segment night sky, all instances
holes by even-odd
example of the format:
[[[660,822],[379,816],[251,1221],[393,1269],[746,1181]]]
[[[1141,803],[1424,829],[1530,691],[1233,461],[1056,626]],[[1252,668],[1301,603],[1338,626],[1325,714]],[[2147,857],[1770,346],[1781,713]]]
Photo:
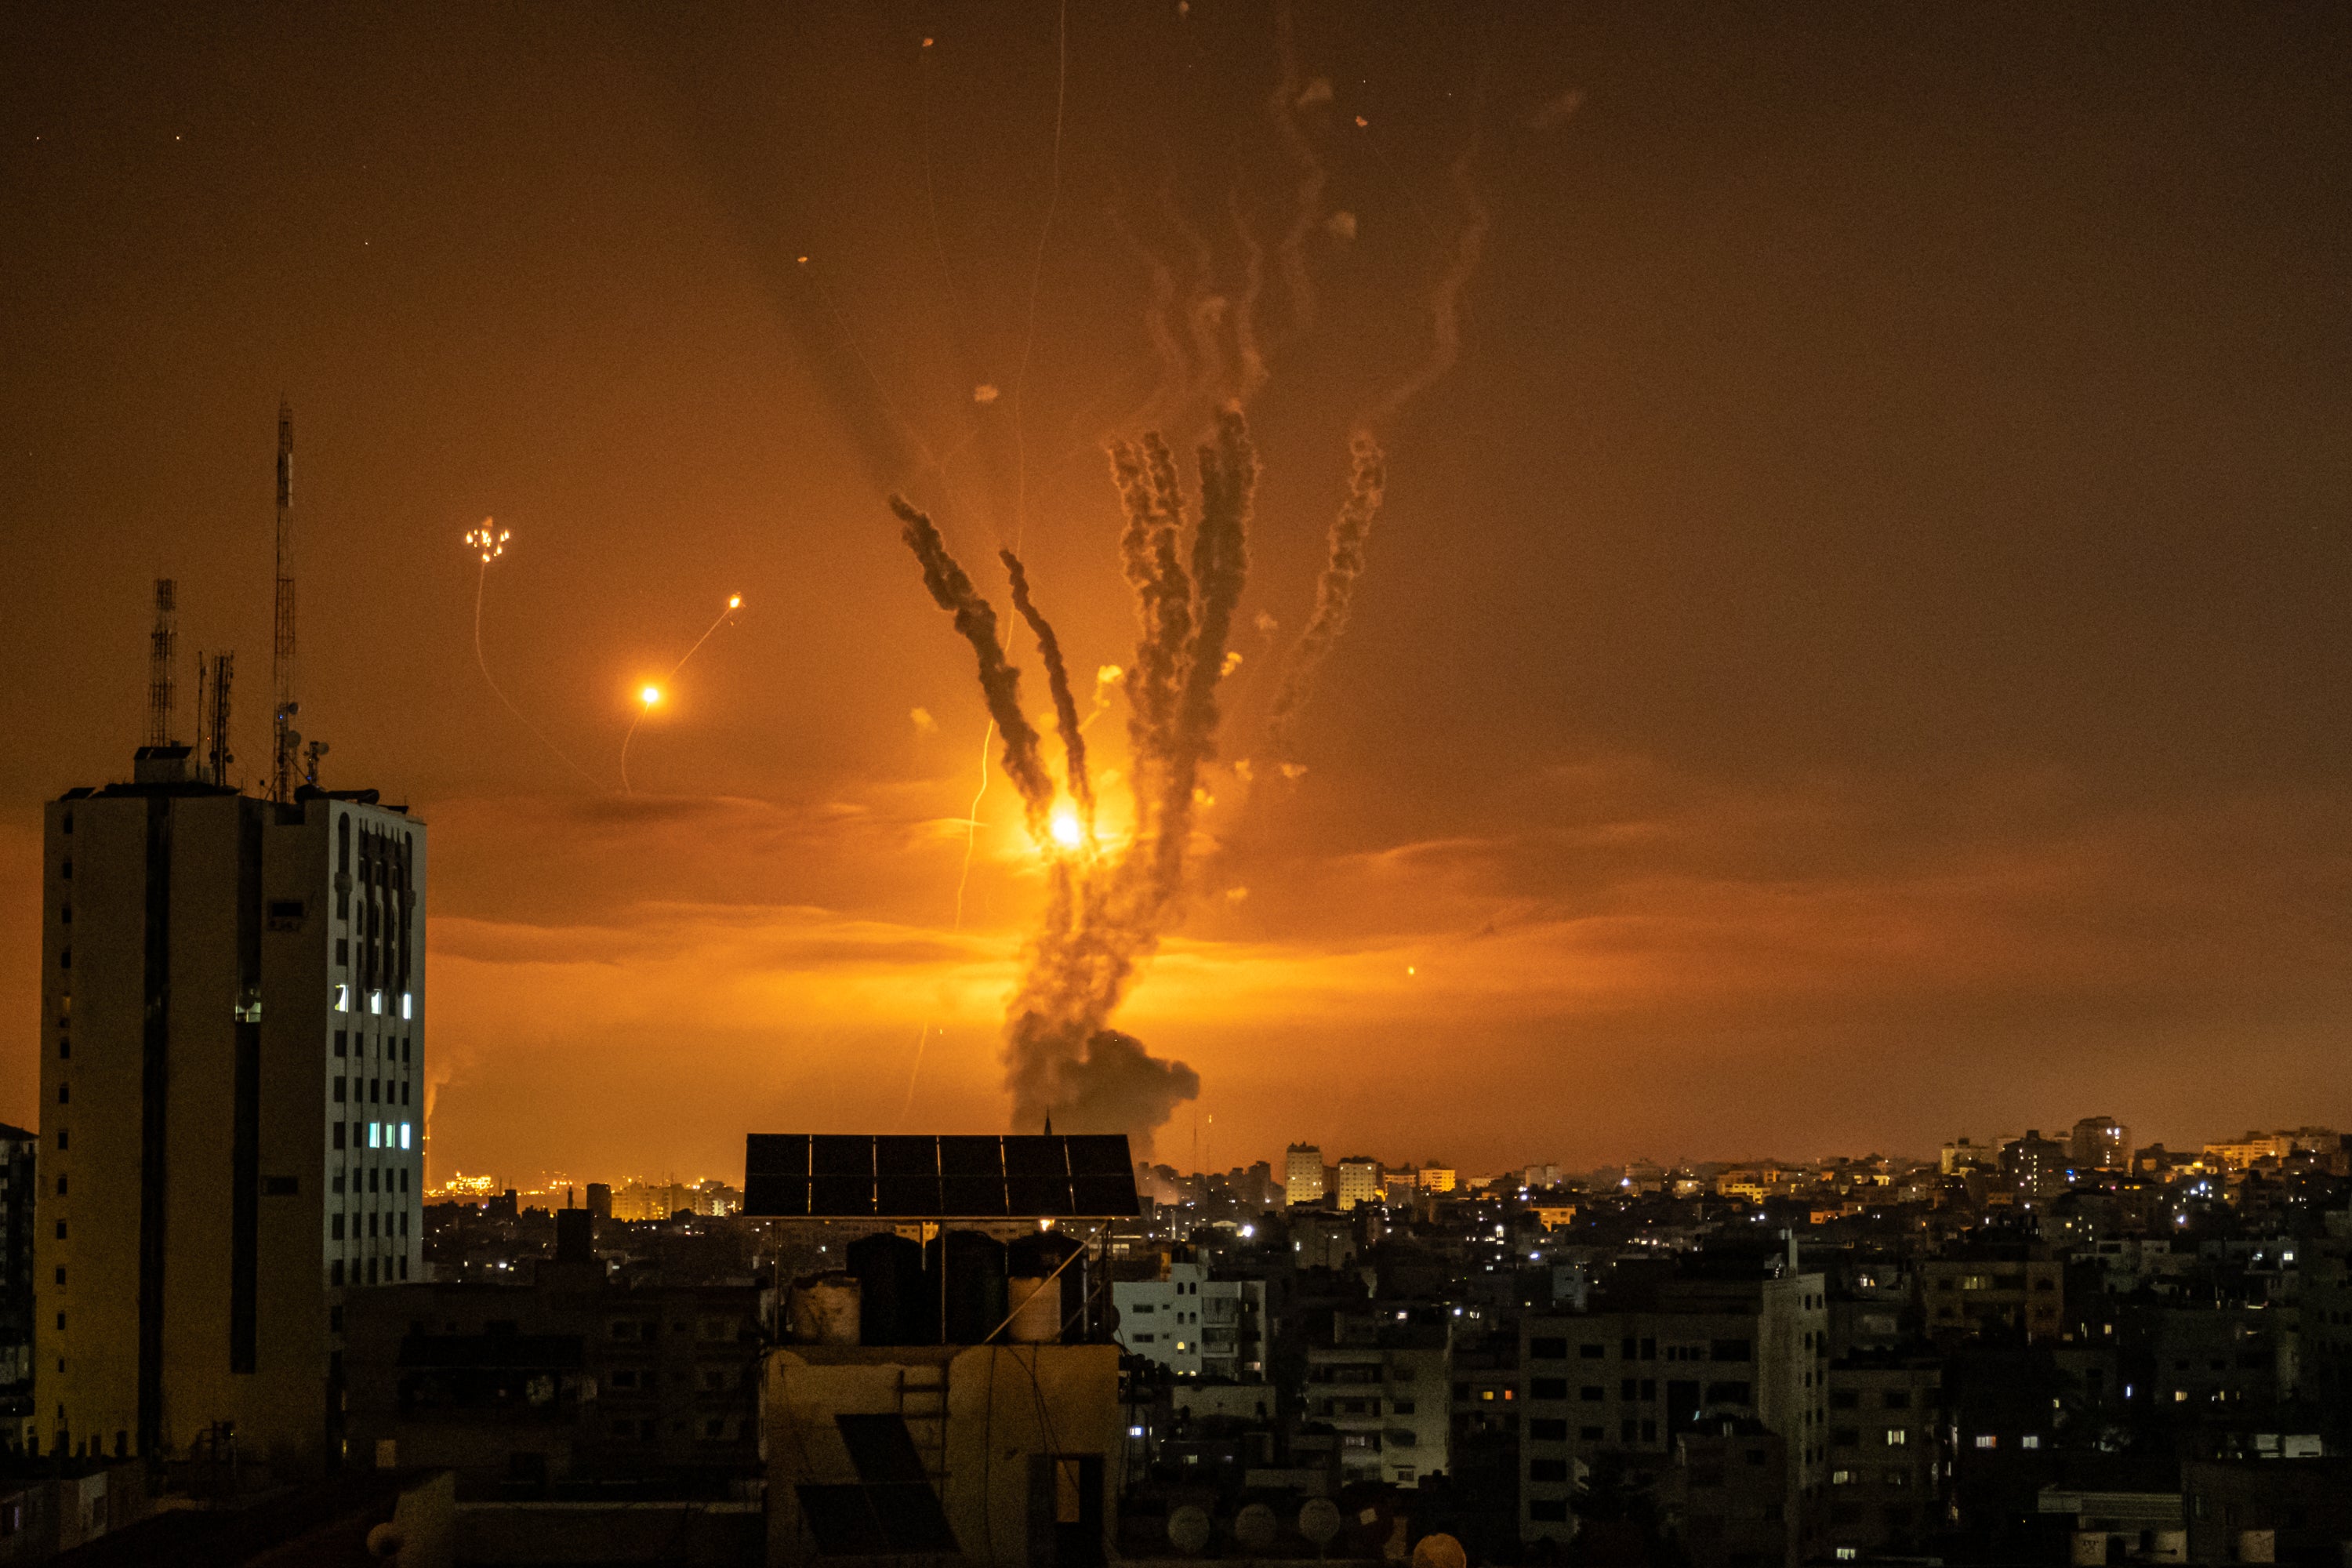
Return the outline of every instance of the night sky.
[[[1203,386],[1201,350],[1229,345],[1253,242],[1270,378],[1248,407],[1263,463],[1241,637],[1185,919],[1116,1020],[1202,1079],[1156,1141],[1178,1165],[1278,1158],[1284,1142],[1464,1166],[1895,1151],[2112,1113],[2147,1142],[2351,1117],[2352,397],[2352,25],[2336,7],[1300,5],[1287,93],[1271,7],[1197,0],[1189,5],[10,9],[0,22],[0,1118],[35,1122],[40,802],[127,773],[142,719],[151,579],[179,579],[183,738],[192,738],[194,650],[237,652],[239,773],[267,771],[272,443],[281,393],[295,408],[303,719],[333,787],[377,786],[431,822],[432,1173],[740,1174],[743,1131],[1002,1129],[1002,1012],[1043,885],[1012,789],[994,771],[954,923],[985,718],[967,649],[926,595],[886,498],[923,505],[1003,611],[996,548],[1018,542],[1082,681],[1135,642],[1104,443],[1156,421],[1189,453],[1210,402],[1171,377],[1155,323]],[[1311,603],[1355,422],[1431,361],[1433,290],[1473,216],[1452,171],[1464,156],[1487,228],[1451,373],[1381,425],[1391,480],[1353,613],[1277,781],[1264,764],[1265,702]],[[746,605],[702,646],[619,754],[636,705],[739,592]],[[460,536],[489,515],[513,537],[486,575]],[[1313,321],[1280,263],[1297,230]],[[1117,767],[1123,712],[1088,731]]]

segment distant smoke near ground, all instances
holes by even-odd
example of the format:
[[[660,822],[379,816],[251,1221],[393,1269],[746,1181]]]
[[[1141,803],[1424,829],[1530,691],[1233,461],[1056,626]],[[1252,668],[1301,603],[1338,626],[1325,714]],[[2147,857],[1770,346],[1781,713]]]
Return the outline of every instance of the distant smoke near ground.
[[[1048,898],[1040,927],[1026,947],[1006,1023],[1006,1065],[1015,1127],[1029,1131],[1052,1116],[1063,1131],[1125,1131],[1144,1146],[1183,1100],[1198,1096],[1199,1078],[1186,1064],[1158,1058],[1108,1021],[1181,911],[1202,770],[1215,756],[1219,683],[1229,667],[1227,642],[1247,572],[1247,536],[1259,467],[1241,411],[1228,406],[1198,452],[1198,516],[1190,516],[1174,458],[1158,435],[1110,445],[1111,471],[1126,517],[1120,545],[1123,572],[1136,597],[1139,631],[1135,656],[1121,676],[1129,708],[1131,837],[1113,848],[1098,842],[1076,713],[1057,638],[1034,603],[1019,560],[1004,555],[1015,603],[1046,656],[1079,830],[1073,844],[1053,830],[1057,790],[1040,756],[1037,733],[1020,711],[1018,677],[997,637],[995,614],[949,552],[931,520],[898,497],[891,501],[933,597],[975,649],[982,692],[1005,737],[1004,763],[1022,795],[1031,837],[1048,861]]]

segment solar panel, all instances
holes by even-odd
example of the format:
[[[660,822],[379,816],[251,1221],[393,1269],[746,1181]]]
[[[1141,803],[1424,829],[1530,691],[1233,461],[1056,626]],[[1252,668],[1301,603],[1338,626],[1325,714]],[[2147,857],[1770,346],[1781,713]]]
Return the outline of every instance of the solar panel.
[[[1118,1217],[1139,1212],[1127,1137],[1122,1135],[854,1135],[748,1134],[746,1146],[745,1213],[758,1216],[940,1218]]]

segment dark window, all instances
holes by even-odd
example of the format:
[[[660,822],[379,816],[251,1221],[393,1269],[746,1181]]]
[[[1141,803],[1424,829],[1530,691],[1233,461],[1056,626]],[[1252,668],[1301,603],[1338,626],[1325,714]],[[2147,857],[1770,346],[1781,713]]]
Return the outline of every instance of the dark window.
[[[1565,1400],[1568,1396],[1566,1380],[1558,1378],[1537,1378],[1530,1381],[1530,1397],[1538,1400]]]
[[[1563,1338],[1539,1337],[1529,1340],[1528,1354],[1533,1359],[1559,1360],[1567,1357],[1567,1341]]]
[[[1530,1482],[1544,1483],[1565,1483],[1568,1479],[1567,1460],[1559,1459],[1530,1459],[1528,1465],[1528,1479]]]

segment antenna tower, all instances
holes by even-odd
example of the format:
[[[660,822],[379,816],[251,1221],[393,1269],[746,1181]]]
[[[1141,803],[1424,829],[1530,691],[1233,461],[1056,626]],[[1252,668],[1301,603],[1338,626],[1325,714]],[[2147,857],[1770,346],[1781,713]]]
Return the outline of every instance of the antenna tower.
[[[271,799],[281,804],[292,800],[296,753],[301,739],[291,726],[298,709],[293,694],[296,652],[296,605],[293,557],[291,489],[292,435],[290,407],[282,398],[278,419],[277,475],[275,616],[273,673],[275,699]]]
[[[155,580],[154,624],[152,635],[146,746],[164,747],[174,743],[172,733],[175,703],[175,645],[176,639],[175,580],[159,577]]]

